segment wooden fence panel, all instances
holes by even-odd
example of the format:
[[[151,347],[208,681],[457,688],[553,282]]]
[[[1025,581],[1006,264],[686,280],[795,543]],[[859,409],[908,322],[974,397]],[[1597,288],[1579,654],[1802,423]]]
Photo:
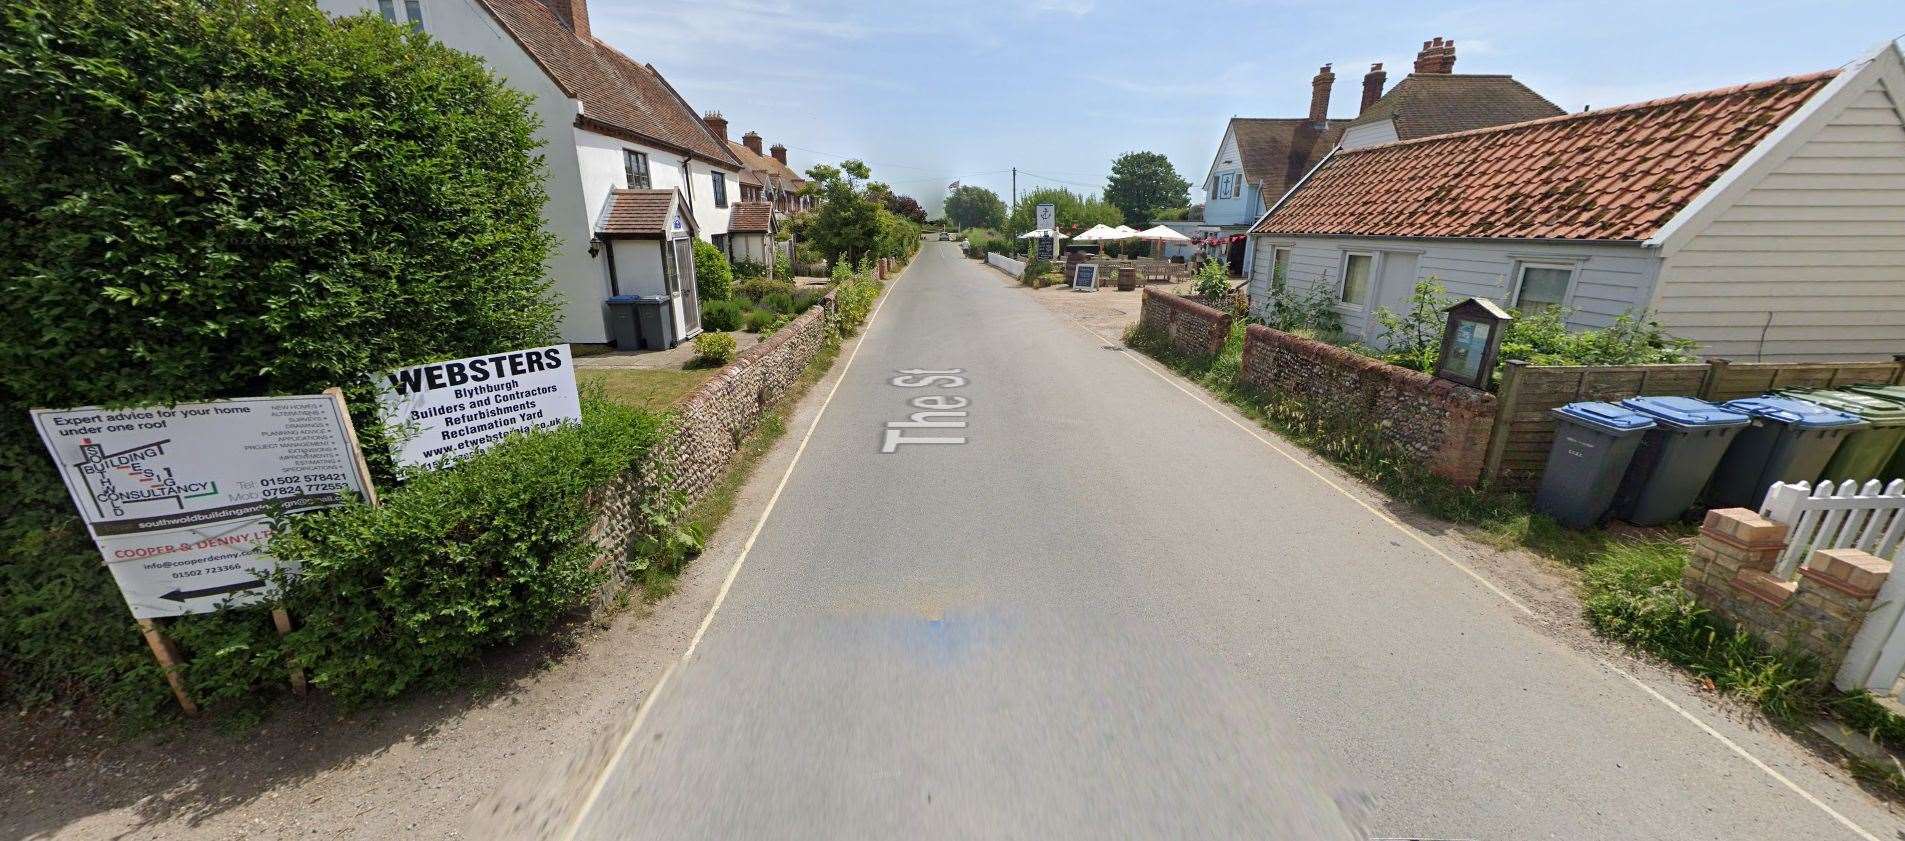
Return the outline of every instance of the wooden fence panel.
[[[1638,395],[1671,395],[1695,397],[1720,402],[1789,387],[1832,387],[1868,383],[1900,383],[1905,371],[1903,362],[1784,363],[1713,361],[1708,363],[1622,366],[1533,366],[1517,361],[1508,362],[1498,390],[1497,418],[1491,429],[1484,479],[1494,487],[1526,491],[1539,483],[1556,427],[1547,410],[1572,402],[1594,400],[1611,402]]]

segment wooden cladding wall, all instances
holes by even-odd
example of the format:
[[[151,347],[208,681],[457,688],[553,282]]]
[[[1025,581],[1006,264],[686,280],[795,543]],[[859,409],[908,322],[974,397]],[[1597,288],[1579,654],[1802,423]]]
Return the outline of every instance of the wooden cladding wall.
[[[1580,401],[1614,401],[1640,395],[1690,396],[1718,402],[1762,394],[1778,388],[1821,388],[1870,383],[1901,383],[1905,365],[1898,362],[1795,363],[1715,361],[1701,364],[1614,366],[1532,366],[1516,361],[1507,362],[1498,391],[1498,411],[1490,436],[1483,476],[1494,487],[1513,490],[1528,490],[1539,484],[1556,428],[1549,409]]]

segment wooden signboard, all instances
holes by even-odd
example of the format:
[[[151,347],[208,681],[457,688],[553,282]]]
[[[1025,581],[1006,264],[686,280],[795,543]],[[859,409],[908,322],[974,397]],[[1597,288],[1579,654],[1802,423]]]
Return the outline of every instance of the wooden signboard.
[[[1076,267],[1073,279],[1073,289],[1081,291],[1095,291],[1098,268],[1098,264],[1088,263],[1081,263]]]

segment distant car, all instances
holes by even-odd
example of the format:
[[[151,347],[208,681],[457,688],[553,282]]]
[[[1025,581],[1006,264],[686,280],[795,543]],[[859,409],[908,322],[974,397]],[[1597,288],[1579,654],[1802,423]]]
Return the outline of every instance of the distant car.
[[[940,241],[951,241],[951,235],[946,232],[942,232],[939,237]]]

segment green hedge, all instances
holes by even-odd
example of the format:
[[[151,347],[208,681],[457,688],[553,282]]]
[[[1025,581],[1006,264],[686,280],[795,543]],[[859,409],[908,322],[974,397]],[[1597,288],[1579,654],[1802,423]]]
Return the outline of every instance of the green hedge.
[[[124,605],[28,422],[28,407],[148,404],[346,388],[361,429],[376,438],[370,380],[374,372],[419,362],[539,345],[551,341],[557,312],[542,272],[551,241],[541,227],[542,167],[527,99],[491,77],[480,61],[368,16],[336,24],[304,0],[11,0],[0,8],[0,271],[0,538],[0,696],[14,702],[89,701],[123,713],[149,712],[169,703]],[[370,447],[373,458],[388,477],[382,448]]]

